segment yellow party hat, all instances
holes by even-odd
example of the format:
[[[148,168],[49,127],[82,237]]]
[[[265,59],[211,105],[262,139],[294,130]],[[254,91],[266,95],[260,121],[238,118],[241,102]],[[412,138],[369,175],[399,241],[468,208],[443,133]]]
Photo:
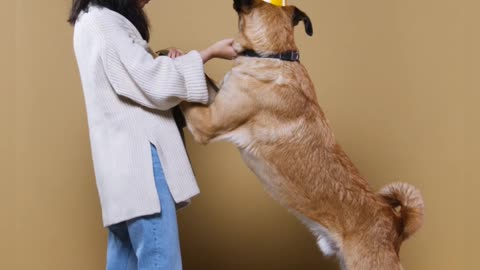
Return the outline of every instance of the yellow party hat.
[[[265,2],[278,6],[286,6],[287,4],[287,2],[286,4],[287,0],[262,0]]]

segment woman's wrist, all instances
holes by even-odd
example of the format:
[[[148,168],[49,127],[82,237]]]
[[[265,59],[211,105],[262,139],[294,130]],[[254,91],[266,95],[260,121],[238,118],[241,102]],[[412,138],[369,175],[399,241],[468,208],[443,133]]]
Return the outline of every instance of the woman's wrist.
[[[212,51],[211,47],[208,48],[200,52],[200,54],[204,64],[206,63],[214,57]]]
[[[234,40],[232,39],[225,39],[217,42],[206,49],[200,52],[203,62],[204,63],[205,63],[214,58],[218,58],[230,60],[234,59],[237,55],[237,54],[233,47]]]

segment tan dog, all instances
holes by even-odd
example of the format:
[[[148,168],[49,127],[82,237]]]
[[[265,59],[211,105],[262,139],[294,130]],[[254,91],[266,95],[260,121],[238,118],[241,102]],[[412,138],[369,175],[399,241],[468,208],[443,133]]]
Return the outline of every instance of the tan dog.
[[[303,21],[308,35],[313,33],[310,18],[294,6],[277,7],[258,0],[234,0],[234,7],[239,15],[240,34],[236,40],[238,51],[252,50],[263,57],[288,58],[293,61],[256,57],[241,56],[236,59],[232,70],[226,77],[219,93],[210,106],[182,103],[181,107],[186,117],[188,126],[196,141],[205,144],[213,141],[226,140],[235,144],[239,149],[244,160],[266,186],[270,194],[302,220],[318,238],[318,245],[326,255],[338,255],[343,269],[354,270],[393,270],[402,269],[399,259],[399,251],[401,243],[419,229],[423,221],[423,202],[420,192],[408,184],[399,183],[388,185],[378,193],[374,192],[336,141],[328,122],[318,104],[313,84],[303,66],[295,59],[297,48],[294,41],[294,26]],[[282,57],[271,55],[286,52]]]

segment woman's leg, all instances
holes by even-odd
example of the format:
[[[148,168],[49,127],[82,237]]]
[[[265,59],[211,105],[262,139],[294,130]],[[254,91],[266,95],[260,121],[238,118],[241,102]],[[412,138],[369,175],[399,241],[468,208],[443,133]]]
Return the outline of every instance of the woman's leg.
[[[137,260],[132,246],[129,238],[127,226],[125,222],[113,225],[108,228],[109,232],[108,238],[107,255],[106,270],[137,270]]]
[[[127,222],[129,236],[138,261],[138,270],[181,270],[182,268],[175,204],[167,185],[156,149],[152,146],[152,156],[155,181],[161,205],[161,213],[131,220]]]

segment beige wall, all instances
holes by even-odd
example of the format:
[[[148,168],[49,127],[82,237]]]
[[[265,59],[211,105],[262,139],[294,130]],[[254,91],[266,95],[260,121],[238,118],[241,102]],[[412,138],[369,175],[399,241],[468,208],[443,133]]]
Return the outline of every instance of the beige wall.
[[[0,125],[1,129],[0,136],[0,228],[1,235],[0,248],[0,269],[13,269],[13,250],[12,246],[15,242],[13,241],[14,229],[14,215],[15,207],[13,207],[15,199],[15,187],[14,168],[12,167],[14,163],[14,146],[12,142],[14,131],[15,116],[13,103],[15,94],[14,83],[15,76],[14,55],[15,45],[13,41],[15,37],[14,18],[12,11],[16,5],[12,2],[5,5],[0,12],[0,33],[2,33],[2,42],[0,42],[0,55],[1,59],[0,70],[0,90]],[[6,242],[3,232],[8,236]]]
[[[480,151],[479,102],[479,54],[478,21],[474,12],[480,7],[475,1],[417,0],[391,1],[377,0],[291,1],[311,15],[315,28],[315,37],[307,38],[299,27],[297,37],[304,62],[315,82],[320,103],[331,121],[339,141],[375,188],[392,181],[401,180],[415,184],[423,191],[427,206],[425,227],[402,247],[402,259],[407,269],[435,270],[473,269],[479,239],[477,231],[480,224],[478,191],[480,187],[477,167]],[[70,0],[37,1],[33,0],[8,1],[2,10],[1,75],[0,191],[1,213],[0,269],[42,270],[63,269],[104,269],[106,234],[102,227],[91,161],[83,96],[72,50],[72,30],[65,22]],[[295,219],[268,197],[254,176],[243,164],[237,151],[231,145],[217,144],[206,147],[195,145],[189,137],[188,145],[202,192],[193,205],[179,214],[185,269],[239,270],[250,269],[336,269],[334,261],[322,259],[310,235]],[[177,46],[186,50],[203,47],[220,38],[235,34],[236,18],[229,1],[171,1],[153,0],[148,8],[152,23],[154,48]],[[207,65],[208,72],[218,80],[231,63],[215,61]]]

